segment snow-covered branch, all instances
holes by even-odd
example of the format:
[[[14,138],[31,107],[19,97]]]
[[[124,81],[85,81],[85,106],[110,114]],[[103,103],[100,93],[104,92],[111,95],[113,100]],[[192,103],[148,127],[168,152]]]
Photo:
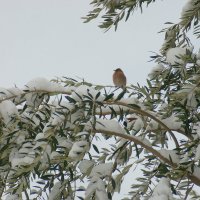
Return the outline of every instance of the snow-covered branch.
[[[157,150],[152,147],[150,142],[147,141],[136,136],[126,134],[126,133],[122,127],[114,120],[104,120],[100,119],[96,121],[96,125],[94,130],[91,123],[88,123],[86,126],[86,130],[88,131],[92,131],[92,132],[105,134],[111,136],[116,136],[135,143],[139,145],[151,153],[157,158],[163,162],[166,163],[174,169],[178,168],[179,166],[179,159],[178,162],[176,158],[175,158],[177,155],[173,151],[167,155],[162,151]],[[199,185],[200,185],[200,178],[198,175],[192,174],[188,171],[186,174],[186,175],[194,184]]]

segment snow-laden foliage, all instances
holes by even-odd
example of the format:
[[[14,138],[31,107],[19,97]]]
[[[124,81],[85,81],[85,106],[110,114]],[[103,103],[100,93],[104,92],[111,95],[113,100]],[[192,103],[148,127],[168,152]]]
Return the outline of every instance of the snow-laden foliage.
[[[126,22],[130,18],[131,14],[132,14],[138,10],[145,13],[145,8],[157,0],[92,0],[91,3],[94,8],[87,16],[82,18],[87,22],[93,20],[100,16],[103,19],[99,27],[107,30],[114,26],[116,31],[120,21],[124,19]],[[180,21],[176,24],[169,22],[167,23],[172,25],[166,30],[166,36],[165,40],[168,46],[175,47],[170,45],[175,45],[176,40],[182,38],[184,41],[185,37],[185,33],[189,30],[194,27],[194,33],[199,39],[200,35],[199,17],[200,11],[200,0],[187,0],[180,14]]]
[[[199,167],[200,141],[199,107],[200,97],[199,83],[200,79],[198,62],[200,54],[191,50],[177,48],[172,50],[163,61],[158,59],[159,63],[151,72],[146,86],[135,85],[128,86],[125,93],[121,88],[117,90],[112,86],[95,86],[86,82],[78,82],[72,79],[65,78],[50,81],[40,78],[32,80],[23,89],[17,88],[11,94],[9,89],[2,89],[2,95],[0,99],[1,139],[0,149],[1,163],[0,170],[2,186],[2,193],[8,199],[16,198],[20,199],[45,198],[53,199],[85,199],[111,199],[114,194],[120,191],[125,179],[131,175],[132,184],[127,189],[127,199],[157,199],[161,198],[180,199],[187,195],[194,194],[192,189],[194,185],[200,185]],[[142,178],[133,172],[141,168]],[[177,68],[177,60],[180,61]],[[187,193],[182,192],[188,189]]]

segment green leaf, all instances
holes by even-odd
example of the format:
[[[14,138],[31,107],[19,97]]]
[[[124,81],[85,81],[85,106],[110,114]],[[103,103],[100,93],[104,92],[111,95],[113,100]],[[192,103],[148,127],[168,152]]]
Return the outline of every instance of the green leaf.
[[[121,100],[119,99],[123,98],[124,94],[125,96],[126,90],[123,90],[117,97],[115,100],[116,101]]]
[[[112,94],[107,95],[104,100],[104,101],[108,101],[110,99],[114,96],[114,93],[110,93]]]
[[[115,190],[116,186],[115,180],[112,178],[111,179],[111,183],[114,190]]]
[[[111,119],[117,116],[117,114],[115,110],[110,106],[109,107],[112,112],[111,115]]]
[[[97,146],[94,144],[92,144],[93,147],[95,151],[99,154],[100,153]]]
[[[95,99],[98,99],[99,95],[100,97],[101,92],[98,92],[95,97]]]
[[[76,101],[74,99],[69,96],[65,96],[65,97],[70,103],[74,103],[75,105]]]
[[[134,109],[141,109],[141,107],[136,104],[127,104]]]

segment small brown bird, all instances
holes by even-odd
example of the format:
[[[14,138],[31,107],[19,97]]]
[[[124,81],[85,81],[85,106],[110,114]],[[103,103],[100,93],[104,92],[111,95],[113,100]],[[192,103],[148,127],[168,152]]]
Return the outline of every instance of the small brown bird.
[[[125,89],[126,85],[126,77],[123,72],[120,68],[118,68],[114,70],[115,72],[113,74],[113,82],[115,86],[120,87],[124,89]]]

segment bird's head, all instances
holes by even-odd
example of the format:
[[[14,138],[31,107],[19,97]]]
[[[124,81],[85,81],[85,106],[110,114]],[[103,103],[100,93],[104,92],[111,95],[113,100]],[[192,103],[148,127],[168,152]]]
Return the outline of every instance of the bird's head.
[[[113,71],[118,72],[121,71],[119,72],[123,71],[119,68],[118,68]]]

